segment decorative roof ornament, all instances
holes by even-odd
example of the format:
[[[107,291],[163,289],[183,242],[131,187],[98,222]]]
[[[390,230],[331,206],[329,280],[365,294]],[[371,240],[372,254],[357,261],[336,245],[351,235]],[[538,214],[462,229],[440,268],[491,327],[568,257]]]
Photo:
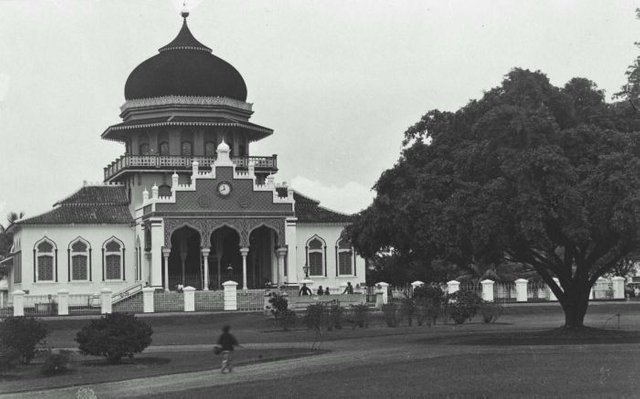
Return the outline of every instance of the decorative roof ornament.
[[[184,1],[183,2],[183,7],[181,13],[181,15],[184,19],[185,24],[186,22],[186,18],[190,15],[189,10],[186,4],[186,0]]]

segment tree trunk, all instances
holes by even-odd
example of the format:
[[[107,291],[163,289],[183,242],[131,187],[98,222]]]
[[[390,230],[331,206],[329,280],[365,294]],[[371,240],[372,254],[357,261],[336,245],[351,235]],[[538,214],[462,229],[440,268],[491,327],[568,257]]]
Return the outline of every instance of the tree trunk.
[[[586,281],[580,285],[582,286],[571,289],[566,289],[565,292],[564,298],[560,299],[561,305],[565,314],[565,322],[564,329],[580,329],[584,327],[584,319],[588,306],[590,287]]]

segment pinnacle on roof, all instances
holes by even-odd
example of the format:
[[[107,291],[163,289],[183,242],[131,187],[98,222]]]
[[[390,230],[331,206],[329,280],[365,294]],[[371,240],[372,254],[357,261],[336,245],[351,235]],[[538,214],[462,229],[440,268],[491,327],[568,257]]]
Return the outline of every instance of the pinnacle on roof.
[[[162,47],[157,51],[161,52],[171,50],[196,50],[205,51],[211,53],[211,49],[198,41],[189,30],[187,23],[187,17],[190,15],[186,8],[181,13],[183,20],[183,25],[177,36],[168,44]]]

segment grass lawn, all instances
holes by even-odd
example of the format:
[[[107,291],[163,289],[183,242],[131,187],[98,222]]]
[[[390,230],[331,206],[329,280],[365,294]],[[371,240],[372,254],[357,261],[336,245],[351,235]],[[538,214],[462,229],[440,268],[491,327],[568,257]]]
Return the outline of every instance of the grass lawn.
[[[264,398],[316,398],[391,397],[508,398],[517,397],[632,398],[640,396],[640,381],[637,377],[640,369],[640,352],[609,348],[603,351],[578,351],[560,347],[551,351],[534,347],[527,349],[520,349],[515,353],[508,351],[501,353],[477,353],[441,357],[425,360],[397,362],[384,364],[360,365],[346,369],[332,370],[290,378],[256,381],[211,388],[190,390],[177,394],[154,395],[153,398],[209,398],[214,397],[237,398],[254,398],[256,392],[262,392]]]
[[[43,375],[40,370],[43,359],[37,358],[29,365],[22,365],[15,369],[0,375],[0,393],[25,391],[115,381],[134,378],[146,377],[212,369],[219,370],[221,358],[214,355],[211,350],[205,351],[173,352],[157,352],[137,355],[134,359],[123,359],[123,363],[119,365],[108,365],[104,358],[82,356],[76,353],[72,354],[69,372],[48,377]],[[313,351],[306,349],[266,349],[262,350],[242,349],[234,353],[234,364],[239,365],[251,363],[271,361],[323,353],[322,351]]]

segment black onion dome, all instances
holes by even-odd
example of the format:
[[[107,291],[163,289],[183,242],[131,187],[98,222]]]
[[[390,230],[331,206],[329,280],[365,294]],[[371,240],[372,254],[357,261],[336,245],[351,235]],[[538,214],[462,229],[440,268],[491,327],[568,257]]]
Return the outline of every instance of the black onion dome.
[[[245,101],[247,96],[247,88],[241,75],[232,65],[212,54],[210,49],[194,38],[187,25],[186,18],[179,33],[171,43],[159,49],[159,53],[143,62],[134,69],[129,76],[125,85],[125,100],[169,96],[192,96],[225,97]]]

